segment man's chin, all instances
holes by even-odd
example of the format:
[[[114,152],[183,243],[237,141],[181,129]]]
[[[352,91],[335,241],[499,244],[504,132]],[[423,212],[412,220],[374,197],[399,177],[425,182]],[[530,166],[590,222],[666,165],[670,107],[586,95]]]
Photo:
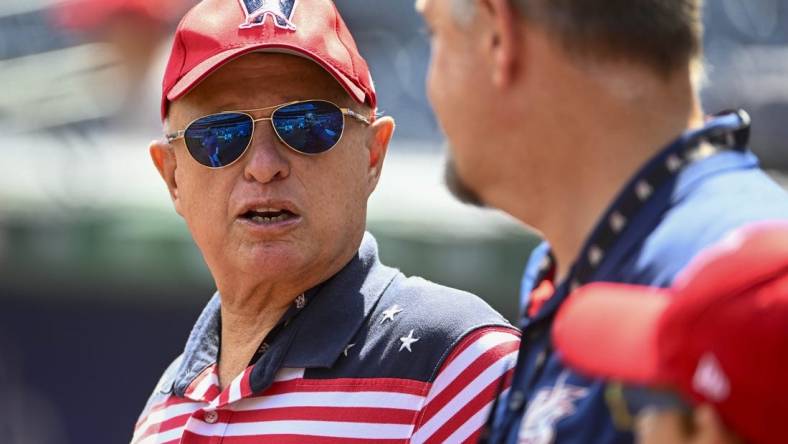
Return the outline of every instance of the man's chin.
[[[485,205],[478,193],[469,186],[458,173],[456,165],[453,158],[449,157],[445,165],[444,176],[445,182],[450,192],[460,201],[466,204],[480,207],[484,207]]]

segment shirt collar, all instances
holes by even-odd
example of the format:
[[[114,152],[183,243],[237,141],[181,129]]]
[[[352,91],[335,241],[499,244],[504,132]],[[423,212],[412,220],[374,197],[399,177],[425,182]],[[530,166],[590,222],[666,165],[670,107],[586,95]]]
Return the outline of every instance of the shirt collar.
[[[382,264],[379,259],[376,241],[371,234],[366,233],[358,252],[345,267],[322,285],[318,294],[292,324],[298,330],[282,364],[283,367],[300,368],[331,367],[357,332],[376,305],[380,297],[399,272]]]
[[[306,306],[271,344],[272,350],[263,355],[252,374],[252,386],[257,389],[268,384],[260,382],[261,378],[267,380],[281,367],[294,368],[326,368],[332,366],[372,311],[380,297],[398,273],[395,269],[383,265],[379,260],[376,240],[370,233],[365,234],[358,252],[343,269],[311,291],[315,292]],[[220,296],[218,292],[211,298],[192,329],[183,354],[184,358],[174,378],[173,391],[181,397],[194,378],[211,365],[216,363],[219,350],[220,314]],[[271,359],[276,361],[271,369]],[[257,369],[261,366],[270,367],[266,369]]]
[[[624,219],[631,220],[644,210],[663,211],[682,199],[707,178],[728,170],[752,168],[759,166],[757,157],[746,149],[749,133],[749,117],[737,112],[723,114],[710,119],[703,127],[685,132],[675,141],[659,152],[641,167],[614,199],[586,240],[580,254],[573,263],[568,278],[559,283],[553,296],[542,308],[535,318],[523,317],[521,328],[539,319],[549,318],[566,298],[577,286],[586,283],[578,281],[575,269],[584,258],[589,256],[590,247],[595,240],[597,232],[613,224],[612,215],[627,205],[623,197],[635,192],[643,177],[656,168],[669,164],[673,157],[685,148],[691,148],[682,157],[675,175],[661,185],[664,194],[650,188],[647,194],[651,196]],[[544,273],[540,274],[532,270],[545,263],[554,268],[554,259],[550,257],[550,245],[546,241],[535,250],[530,258],[521,290],[522,306],[526,307],[530,300],[525,294],[535,289]],[[627,226],[619,229],[620,233],[616,237],[615,248],[623,250],[626,243],[635,243],[648,233],[646,225],[632,224],[641,231],[636,233]],[[693,157],[702,140],[728,145],[721,151],[715,148],[706,155]],[[609,251],[603,255],[590,277],[595,281],[604,265],[611,264]],[[721,138],[730,142],[720,142]],[[533,275],[539,278],[526,278]],[[652,219],[657,220],[655,214]]]

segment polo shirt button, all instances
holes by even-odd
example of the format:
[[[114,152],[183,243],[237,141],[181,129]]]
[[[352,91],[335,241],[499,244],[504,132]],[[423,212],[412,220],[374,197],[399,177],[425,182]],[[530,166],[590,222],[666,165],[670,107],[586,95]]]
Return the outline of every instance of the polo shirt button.
[[[218,413],[215,411],[207,411],[205,414],[205,421],[210,424],[212,424],[216,423],[219,417]]]

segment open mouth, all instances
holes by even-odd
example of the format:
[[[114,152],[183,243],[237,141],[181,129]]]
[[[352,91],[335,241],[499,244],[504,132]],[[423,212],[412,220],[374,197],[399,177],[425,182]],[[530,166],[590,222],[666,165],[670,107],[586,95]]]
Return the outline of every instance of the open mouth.
[[[297,218],[298,216],[290,211],[285,209],[263,208],[246,211],[240,217],[243,219],[258,224],[274,224],[288,221]]]

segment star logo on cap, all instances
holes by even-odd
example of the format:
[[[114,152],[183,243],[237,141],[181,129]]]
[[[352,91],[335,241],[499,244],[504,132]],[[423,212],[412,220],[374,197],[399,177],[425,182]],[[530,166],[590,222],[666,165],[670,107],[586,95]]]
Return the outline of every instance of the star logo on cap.
[[[413,335],[414,331],[412,328],[409,333],[406,337],[401,337],[400,340],[402,343],[399,349],[400,353],[403,349],[407,349],[407,351],[412,352],[411,347],[411,345],[419,340],[421,338],[414,338]]]
[[[239,0],[246,18],[245,22],[240,25],[239,28],[246,29],[264,25],[267,17],[271,16],[273,22],[276,27],[287,30],[295,31],[296,27],[292,19],[298,0]]]

